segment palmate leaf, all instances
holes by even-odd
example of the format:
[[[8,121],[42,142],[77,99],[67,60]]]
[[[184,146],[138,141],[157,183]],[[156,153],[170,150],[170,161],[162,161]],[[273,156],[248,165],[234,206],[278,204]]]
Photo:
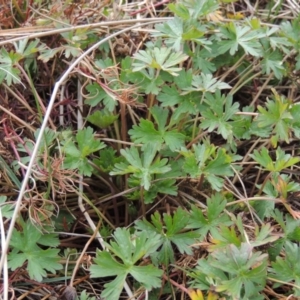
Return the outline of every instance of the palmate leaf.
[[[197,265],[193,271],[194,272],[189,275],[193,278],[194,278],[193,285],[194,286],[203,290],[208,290],[211,284],[212,279],[214,283],[215,281],[215,286],[221,282],[223,280],[227,280],[228,278],[224,272],[218,268],[212,266],[212,264],[210,263],[213,259],[211,255],[210,255],[205,259],[199,259],[197,263]]]
[[[9,86],[13,83],[21,83],[21,79],[19,75],[20,74],[20,70],[16,67],[17,63],[22,59],[22,55],[13,51],[7,52],[7,50],[3,47],[0,52],[0,84],[4,79]]]
[[[273,228],[269,225],[271,224],[265,224],[261,226],[261,230],[259,231],[257,226],[255,234],[255,240],[253,241],[251,241],[251,245],[254,247],[262,246],[263,245],[274,242],[275,241],[280,237],[276,236],[272,236],[272,234]]]
[[[146,220],[142,220],[136,221],[136,228],[142,232],[148,232],[148,234],[155,233],[160,237],[160,245],[162,246],[159,252],[155,256],[159,263],[163,263],[167,265],[170,261],[174,263],[174,251],[171,244],[177,245],[176,246],[181,253],[191,254],[192,252],[190,245],[194,243],[197,238],[199,238],[199,234],[195,232],[185,232],[185,228],[189,221],[188,213],[180,208],[172,215],[164,214],[162,219],[159,213],[154,213],[151,217],[151,223]]]
[[[133,72],[132,69],[131,64],[130,66],[127,70],[126,77],[125,79],[135,84],[139,89],[147,94],[151,94],[158,95],[161,89],[161,87],[164,83],[165,82],[162,78],[161,76],[155,76],[158,74],[155,74],[155,69],[142,69],[141,71],[137,72]]]
[[[217,228],[221,225],[230,226],[232,223],[228,215],[224,214],[223,212],[226,206],[227,202],[223,195],[220,193],[215,193],[211,198],[207,199],[207,211],[206,216],[203,214],[202,210],[196,207],[197,206],[192,206],[192,209],[187,227],[187,228],[191,228],[195,230],[200,233],[202,239],[204,238],[211,229]]]
[[[234,245],[238,247],[240,246],[242,242],[242,238],[240,234],[235,230],[234,226],[229,227],[225,225],[221,224],[220,224],[218,229],[217,227],[211,228],[210,233],[212,237],[211,239],[212,243],[209,247],[210,251],[227,248],[226,247],[231,244]]]
[[[22,266],[27,261],[27,268],[26,268],[31,279],[41,282],[44,277],[47,277],[47,271],[52,272],[54,275],[56,270],[62,269],[62,266],[59,262],[58,264],[59,258],[58,254],[60,250],[58,249],[49,249],[45,250],[38,248],[40,249],[20,253],[15,249],[13,249],[8,258],[9,266],[13,272],[17,268]]]
[[[87,120],[94,125],[102,129],[109,127],[112,124],[118,119],[119,115],[113,114],[111,113],[107,110],[103,109],[102,111],[98,110],[91,114],[87,117]]]
[[[11,66],[11,67],[15,65],[17,63],[22,59],[22,55],[19,53],[14,52],[12,51],[8,52],[5,48],[1,48],[0,57],[0,63],[3,63],[4,65]]]
[[[247,139],[247,140],[251,138],[251,133],[250,129],[252,124],[253,124],[251,115],[243,114],[242,115],[238,114],[238,115],[233,116],[233,122],[231,122],[234,137],[240,139]],[[254,112],[254,107],[248,106],[244,106],[241,110],[245,113],[250,113]]]
[[[203,169],[205,173],[208,173],[219,176],[231,176],[234,174],[232,169],[230,166],[231,161],[232,163],[232,158],[227,154],[225,149],[219,148],[216,154],[211,161],[208,162],[206,167]]]
[[[107,147],[109,148],[104,148],[104,149],[100,151],[100,156],[92,161],[99,167],[99,168],[105,172],[108,172],[112,170],[114,165],[117,163],[119,163],[124,159],[121,157],[116,155],[116,150],[115,150],[111,147]]]
[[[81,130],[79,130],[76,136],[77,144],[78,142],[78,147],[80,151],[82,156],[86,156],[101,149],[105,147],[105,144],[96,139],[93,133],[93,129],[90,127],[88,127]]]
[[[300,282],[300,259],[299,261],[300,255],[300,250],[298,245],[287,240],[284,246],[285,250],[285,257],[277,257],[276,261],[272,263],[272,267],[271,272],[273,273],[271,277],[274,277],[282,282],[288,282],[286,283],[293,282],[294,284],[294,296],[300,297],[300,288],[299,290]]]
[[[5,203],[7,199],[7,197],[3,195],[1,195],[0,198],[0,208],[2,217],[9,219],[11,218],[14,212],[14,204],[10,203]]]
[[[101,296],[105,299],[109,300],[120,299],[120,295],[124,285],[124,283],[126,279],[126,273],[122,274],[121,272],[115,279],[108,283],[104,284],[104,289],[101,294]],[[94,276],[97,277],[101,277],[99,276]],[[91,269],[93,267],[92,265]]]
[[[265,28],[266,36],[269,38],[263,39],[261,40],[262,44],[263,44],[265,49],[268,49],[270,47],[265,47],[265,45],[270,45],[273,50],[282,50],[285,54],[289,53],[289,48],[286,48],[292,46],[292,43],[287,39],[288,38],[283,36],[283,29],[285,22],[282,22],[280,27],[275,27]]]
[[[155,128],[153,122],[146,120],[142,118],[141,120],[140,118],[140,123],[138,126],[136,125],[133,126],[133,129],[130,129],[128,133],[136,143],[146,143],[151,140],[155,143],[162,144],[164,141],[161,134]]]
[[[143,192],[144,199],[142,200],[147,204],[151,203],[156,200],[157,200],[156,196],[157,198],[158,193],[167,194],[176,196],[177,195],[177,191],[176,180],[167,177],[171,174],[168,172],[164,174],[160,174],[156,176],[156,179],[152,184],[149,190]],[[134,200],[140,199],[140,192],[136,191],[134,195],[131,199],[136,199]],[[166,176],[160,176],[162,175],[168,175]],[[137,185],[132,185],[135,186]]]
[[[109,112],[113,112],[118,102],[102,88],[99,84],[95,83],[94,83],[87,85],[86,88],[89,93],[88,98],[85,102],[85,103],[91,105],[89,106],[94,107],[98,104],[102,102],[105,106],[105,107]]]
[[[214,63],[210,60],[213,55],[211,52],[213,52],[206,49],[201,49],[203,50],[199,50],[199,55],[193,57],[193,62],[194,66],[200,70],[201,70],[202,73],[207,74],[211,74],[216,71],[216,67]]]
[[[201,73],[201,75],[194,75],[193,78],[192,82],[192,86],[190,87],[183,88],[182,96],[193,91],[200,91],[204,93],[208,92],[213,93],[217,92],[216,91],[216,90],[229,89],[232,87],[225,82],[219,81],[215,78],[214,78],[212,74],[207,74]]]
[[[208,0],[204,1],[192,1],[188,4],[187,4],[190,9],[191,9],[192,13],[192,17],[196,18],[202,16],[206,16],[214,12],[219,8],[219,4],[218,1],[214,0]]]
[[[162,87],[162,90],[159,94],[157,98],[161,103],[162,106],[164,107],[169,106],[173,106],[179,104],[180,104],[185,101],[185,96],[181,95],[180,94],[178,90],[176,89],[175,85],[171,85],[171,86],[166,85]],[[190,110],[192,112],[194,108],[194,105],[191,105]]]
[[[50,246],[55,247],[59,245],[59,241],[56,234],[46,234],[42,235],[41,232],[28,221],[26,223],[22,221],[23,228],[22,232],[15,229],[11,238],[10,245],[13,249],[8,255],[9,267],[13,270],[21,266],[27,261],[27,268],[30,278],[41,282],[43,278],[47,276],[46,270],[53,273],[57,270],[62,269],[62,265],[58,262],[59,258],[58,254],[60,250],[58,249],[42,249],[37,245]]]
[[[212,43],[204,37],[207,30],[205,26],[199,22],[195,20],[190,20],[186,22],[176,16],[175,18],[164,23],[156,25],[155,27],[157,31],[152,33],[152,36],[159,37],[163,37],[165,43],[169,48],[173,49],[178,52],[182,47],[183,43],[186,41],[193,41],[206,46]],[[190,14],[186,9],[185,12],[181,9],[182,14]],[[176,10],[175,4],[173,7]]]
[[[225,252],[221,250],[218,250],[212,253],[212,255],[216,260],[212,265],[221,269],[225,272],[233,275],[237,275],[242,274],[246,275],[249,270],[251,275],[251,268],[260,262],[265,262],[266,264],[267,255],[260,252],[253,252],[253,247],[247,243],[242,243],[240,247],[236,247],[235,245],[229,245]],[[259,282],[260,278],[252,278],[252,276],[248,277],[254,279],[255,282]],[[219,264],[220,261],[223,264]],[[247,273],[243,273],[244,270]]]
[[[243,48],[246,54],[249,54],[256,57],[260,57],[262,54],[262,46],[259,41],[259,39],[265,37],[265,33],[261,32],[258,30],[254,30],[247,26],[241,26],[234,22],[230,22],[229,24],[224,26],[220,28],[221,37],[227,39],[219,42],[219,53],[222,54],[229,50],[229,54],[233,55],[239,50],[239,46]]]
[[[0,84],[4,79],[8,85],[9,86],[12,84],[16,84],[21,83],[21,79],[19,75],[20,74],[20,70],[12,66],[3,64],[0,64]]]
[[[175,121],[182,114],[188,113],[192,115],[196,115],[198,111],[202,111],[201,106],[199,99],[199,94],[197,91],[191,92],[187,94],[182,95],[181,89],[190,87],[192,83],[192,71],[190,70],[186,71],[182,69],[177,77],[175,77],[174,81],[176,85],[165,85],[162,87],[162,91],[158,94],[157,98],[161,103],[161,107],[172,107],[176,106],[176,110],[174,110],[172,117]]]
[[[93,133],[93,129],[90,127],[88,127],[78,131],[76,135],[76,139],[77,145],[73,141],[69,141],[65,143],[64,147],[64,151],[66,155],[64,162],[64,168],[73,169],[77,169],[82,174],[90,177],[93,169],[88,162],[87,156],[105,147],[105,144],[96,139]]]
[[[265,52],[263,58],[261,62],[262,66],[262,71],[268,75],[272,72],[273,72],[276,78],[281,80],[283,76],[286,72],[285,67],[283,66],[281,53],[277,50],[276,51],[272,50],[268,50],[270,51]]]
[[[193,78],[193,73],[192,69],[186,70],[185,71],[184,69],[180,71],[178,75],[174,78],[174,82],[179,89],[187,88],[187,87],[191,86]]]
[[[47,46],[39,52],[41,54],[38,57],[38,59],[44,61],[42,62],[46,63],[51,59],[59,52],[64,48],[62,47],[61,47],[53,49],[47,48]]]
[[[230,245],[223,249],[212,252],[212,255],[206,259],[200,259],[196,270],[200,271],[199,275],[197,272],[192,276],[195,278],[194,285],[198,287],[203,286],[205,283],[214,282],[215,290],[220,292],[224,292],[234,299],[251,299],[251,297],[256,297],[260,295],[260,292],[264,287],[267,277],[267,255],[260,252],[253,252],[253,247],[246,243],[245,243],[238,247]],[[206,276],[202,276],[203,272]]]
[[[85,291],[87,290],[83,290],[80,295],[78,299],[79,300],[96,300],[96,298],[92,296],[90,296],[90,294]]]
[[[269,152],[264,146],[259,153],[258,150],[254,150],[254,154],[250,156],[257,161],[261,166],[270,171],[273,171],[273,161],[269,154]]]
[[[258,127],[269,127],[273,128],[273,136],[271,140],[273,145],[276,146],[278,141],[284,141],[287,143],[289,143],[291,133],[293,129],[293,123],[295,122],[291,113],[293,105],[291,105],[291,101],[283,96],[278,95],[276,91],[273,89],[274,96],[274,100],[267,99],[266,108],[259,106],[258,105],[258,109],[260,113],[257,119]]]
[[[155,47],[154,49],[141,50],[134,55],[135,61],[132,65],[133,67],[133,72],[140,71],[144,69],[149,68],[166,71],[167,72],[174,76],[178,76],[178,72],[182,69],[179,67],[174,67],[188,58],[188,56],[179,51],[173,53],[171,48],[164,48],[166,47],[159,48]]]
[[[175,51],[179,51],[181,47],[182,42],[183,26],[183,20],[177,17],[173,19],[168,21],[163,23],[164,24],[157,24],[155,27],[157,31],[157,32],[152,33],[153,36],[158,37],[163,36],[165,39],[166,45],[173,48]]]
[[[162,178],[160,175],[156,176],[156,179],[160,179],[153,183],[149,189],[149,190],[144,192],[144,200],[145,204],[149,204],[153,202],[158,194],[158,193],[171,195],[175,196],[178,194],[177,191],[178,188],[176,184],[176,180],[174,179]],[[168,172],[169,173],[164,173],[166,174],[170,173]]]
[[[155,106],[150,110],[156,122],[158,129],[155,129],[154,125],[150,120],[141,119],[139,126],[134,125],[132,129],[128,131],[134,141],[137,143],[141,143],[146,144],[150,141],[153,143],[157,143],[160,148],[163,143],[170,147],[171,152],[180,149],[184,144],[185,136],[181,133],[180,133],[175,130],[169,130],[166,126],[167,119],[169,114],[168,110],[157,106]]]
[[[273,160],[269,154],[269,152],[264,146],[259,153],[257,150],[254,150],[254,153],[250,155],[253,159],[257,161],[263,168],[271,172],[279,172],[286,168],[288,168],[296,164],[300,161],[300,157],[294,157],[289,154],[286,154],[279,146],[276,150],[276,159],[274,162]]]
[[[168,8],[177,16],[181,18],[176,18],[179,20],[183,20],[181,19],[187,20],[190,18],[190,14],[189,11],[185,5],[180,3],[175,4],[171,3],[168,6]],[[161,33],[165,33],[168,34],[168,32],[164,32],[163,30],[156,26],[156,29],[160,31]],[[160,25],[166,25],[164,24],[169,22],[166,22],[162,24],[157,24]],[[153,35],[154,37],[156,33],[154,33]],[[173,28],[172,25],[171,28]],[[176,32],[173,33],[176,34]]]
[[[184,171],[188,173],[191,177],[196,178],[203,175],[206,180],[210,183],[213,189],[217,191],[221,190],[224,179],[219,176],[229,176],[233,175],[233,171],[230,165],[233,160],[233,157],[226,153],[225,149],[218,148],[206,142],[203,144],[193,145],[193,151],[187,151],[182,149],[180,153],[184,156],[185,160],[183,167]]]
[[[160,277],[163,272],[152,265],[141,266],[135,265],[141,259],[156,251],[160,244],[159,237],[156,233],[149,234],[144,232],[136,236],[130,234],[129,229],[118,228],[113,235],[114,239],[111,243],[106,245],[110,252],[104,251],[97,251],[97,254],[94,260],[95,264],[90,267],[91,277],[95,278],[113,276],[117,276],[114,280],[104,285],[105,288],[101,294],[105,299],[110,300],[118,299],[122,291],[126,278],[130,273],[136,280],[138,282],[149,290],[156,287],[160,287],[161,283]]]
[[[152,142],[147,144],[146,144],[141,155],[141,157],[136,147],[133,147],[121,150],[121,155],[124,156],[128,163],[119,163],[115,164],[114,169],[110,173],[110,175],[117,175],[132,174],[132,178],[138,179],[140,185],[144,187],[147,192],[151,185],[151,181],[155,174],[161,174],[166,173],[171,170],[170,166],[168,164],[168,159],[164,158],[160,160],[160,157],[153,162],[156,155],[158,149],[157,144]]]
[[[143,165],[142,160],[139,155],[138,149],[136,147],[132,147],[129,149],[130,148],[122,149],[121,152],[122,156],[126,157],[125,158],[136,170],[144,168],[143,167]],[[153,160],[155,154],[156,154],[154,147],[152,153],[150,153]],[[111,173],[112,175],[116,175],[117,174]]]
[[[300,42],[299,44],[300,38],[300,27],[299,20],[296,18],[290,22],[288,21],[282,22],[281,26],[280,27],[283,34],[288,40],[288,42],[292,44],[296,51],[297,50],[298,51],[300,47]]]
[[[174,213],[173,217],[167,214],[163,214],[163,219],[166,226],[166,235],[169,240],[176,245],[180,253],[192,254],[191,244],[193,244],[198,236],[197,232],[182,232],[187,224],[188,222],[188,213],[180,208]]]
[[[38,39],[36,39],[28,44],[28,39],[23,39],[21,40],[13,43],[17,53],[21,54],[24,57],[28,56],[34,53],[39,52],[44,50],[46,46],[45,44],[40,44],[40,40]]]
[[[148,265],[146,266],[133,266],[131,270],[130,274],[148,290],[152,290],[150,289],[155,288],[161,287],[161,278],[160,278],[163,272],[152,265]]]
[[[205,96],[206,100],[204,101],[208,103],[208,107],[203,111],[201,113],[204,118],[200,125],[200,128],[207,129],[211,132],[217,128],[217,133],[222,135],[223,138],[231,142],[233,138],[233,127],[230,121],[233,117],[238,111],[239,103],[232,103],[233,101],[232,96],[228,95],[229,96],[221,95],[221,93],[218,89],[214,95],[207,93]]]
[[[125,265],[129,264],[130,265],[134,264],[143,257],[148,256],[152,253],[156,251],[160,243],[158,235],[153,233],[150,236],[144,233],[135,237],[130,234],[129,230],[117,228],[113,235],[115,241],[113,241],[107,246],[111,252],[112,252],[122,260]]]
[[[97,251],[96,256],[94,259],[94,264],[92,265],[90,269],[91,273],[91,277],[101,277],[114,276],[119,275],[126,274],[126,271],[127,267],[121,263],[115,260],[113,256],[109,252],[105,251]],[[100,270],[100,266],[101,268],[101,273]]]

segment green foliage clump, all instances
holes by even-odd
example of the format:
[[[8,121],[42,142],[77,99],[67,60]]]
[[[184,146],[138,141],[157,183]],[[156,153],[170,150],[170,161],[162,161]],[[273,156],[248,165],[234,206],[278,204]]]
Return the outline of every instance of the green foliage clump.
[[[269,299],[267,286],[283,297],[300,297],[299,237],[299,222],[300,214],[297,210],[300,188],[297,177],[300,159],[298,148],[300,133],[300,112],[297,74],[300,69],[300,34],[299,17],[291,21],[271,16],[283,3],[258,4],[257,10],[249,13],[235,11],[240,7],[234,0],[215,0],[201,1],[191,0],[168,4],[168,13],[174,17],[155,25],[142,47],[133,44],[129,55],[115,55],[113,43],[104,43],[88,58],[78,65],[78,85],[78,97],[84,97],[84,106],[78,108],[85,126],[81,129],[72,129],[74,113],[70,108],[73,100],[65,99],[69,106],[65,109],[61,100],[59,117],[68,114],[69,122],[55,127],[56,118],[44,132],[32,173],[33,187],[26,192],[28,219],[19,218],[10,243],[8,265],[10,269],[25,268],[31,280],[42,281],[48,272],[55,273],[63,267],[59,259],[59,241],[56,234],[42,231],[48,226],[35,227],[37,221],[51,221],[52,229],[67,230],[77,214],[80,225],[82,216],[93,214],[93,218],[88,218],[89,226],[92,219],[101,218],[101,232],[105,234],[104,249],[97,250],[88,270],[93,278],[106,278],[100,295],[107,300],[119,299],[124,291],[131,297],[127,283],[137,292],[156,299],[169,292],[175,300],[178,291],[188,294],[192,300],[209,299]],[[30,42],[26,39],[12,43],[8,51],[4,46],[0,52],[0,83],[9,91],[26,78],[41,117],[43,110],[32,76],[40,63],[47,64],[63,55],[69,64],[98,39],[96,31],[78,28],[60,33],[61,43],[52,48],[37,39]],[[19,189],[19,175],[24,175],[40,130],[25,138],[15,137],[18,142],[14,149],[18,156],[12,164],[13,168],[1,158],[1,169]],[[6,196],[0,196],[1,216],[9,221],[13,214],[13,207]],[[57,219],[54,215],[54,206],[65,209]],[[86,202],[72,203],[74,193]],[[85,289],[79,299],[90,299]],[[5,126],[7,138],[12,133]],[[63,29],[63,22],[59,22],[58,29]],[[77,189],[78,181],[83,188]]]

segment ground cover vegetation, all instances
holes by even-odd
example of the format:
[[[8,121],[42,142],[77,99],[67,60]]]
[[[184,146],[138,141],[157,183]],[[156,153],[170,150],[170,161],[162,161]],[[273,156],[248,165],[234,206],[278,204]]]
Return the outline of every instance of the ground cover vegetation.
[[[139,1],[90,1],[2,0],[0,14],[1,31],[0,70],[0,185],[1,275],[0,292],[2,299],[154,299],[299,299],[300,295],[300,196],[299,171],[300,107],[299,103],[300,37],[300,5],[294,0],[250,1],[221,0]]]

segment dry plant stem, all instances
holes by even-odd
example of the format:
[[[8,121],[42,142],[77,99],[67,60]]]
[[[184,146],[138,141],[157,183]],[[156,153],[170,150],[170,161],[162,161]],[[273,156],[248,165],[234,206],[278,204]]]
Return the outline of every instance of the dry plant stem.
[[[137,122],[135,117],[137,117],[135,113],[130,106],[131,105],[127,105],[127,110],[130,116],[130,118],[132,122],[133,125],[137,125]],[[130,143],[133,144],[135,143]],[[138,145],[141,146],[143,145]]]
[[[119,144],[121,144],[131,146],[135,146],[142,147],[142,144],[136,144],[132,142],[128,142],[120,140],[113,139],[109,138],[103,138],[101,139],[102,141],[113,142]]]
[[[184,192],[180,191],[179,191],[178,195],[182,197],[184,200],[185,201],[190,204],[191,203],[187,200],[190,200],[198,204],[201,208],[206,209],[207,209],[207,206],[203,203],[192,196]],[[202,192],[200,192],[206,199],[210,197],[207,196],[202,194]]]
[[[259,72],[250,77],[248,77],[252,69],[249,72],[245,73],[245,74],[235,85],[232,89],[229,94],[232,95],[233,95],[241,88],[247,83],[257,77],[261,75],[262,72]]]
[[[126,113],[126,104],[120,102],[121,114],[120,112],[121,116],[121,137],[123,141],[126,141],[127,139],[127,130]]]
[[[19,15],[22,19],[23,21],[25,20],[25,16],[21,10],[18,4],[17,0],[12,0],[12,3],[13,5],[16,9]],[[12,15],[14,15],[13,11],[12,10]],[[11,5],[11,9],[13,8]]]
[[[84,207],[82,194],[83,196],[83,178],[84,177],[80,176],[78,190],[79,191],[78,196],[78,205],[80,209],[93,231],[96,232],[98,239],[103,250],[105,250],[105,245],[104,245],[102,237],[98,231],[96,231],[96,228],[90,216]],[[83,125],[83,121],[81,112],[83,108],[83,97],[81,91],[81,84],[79,78],[78,80],[77,92],[78,96],[78,101],[77,122],[77,126],[78,130],[82,129]]]
[[[259,98],[261,94],[265,89],[271,79],[273,79],[274,75],[272,71],[264,83],[259,89],[251,103],[250,106],[252,106],[256,103]]]
[[[21,64],[17,64],[18,67],[21,72],[26,79],[29,85],[32,90],[34,95],[36,96],[40,106],[42,108],[43,112],[44,114],[46,110],[46,109],[43,102],[42,101],[39,96],[38,93],[37,93],[35,88],[31,79],[27,74],[24,69],[19,65]]]
[[[147,100],[148,104],[147,102],[147,120],[150,120],[151,119],[151,115],[150,108],[152,108],[154,104],[155,99],[155,95],[151,93],[151,94],[148,95]]]
[[[244,55],[231,67],[220,77],[220,81],[224,81],[227,76],[233,71],[237,71],[236,70],[241,63],[243,62],[246,56],[246,54]]]
[[[4,263],[3,282],[3,296],[4,294],[3,300],[8,300],[8,291],[9,283],[8,272],[7,259],[6,257]],[[4,249],[6,241],[5,234],[5,230],[3,222],[3,218],[1,210],[1,207],[0,210],[0,224],[1,240],[1,244],[2,254]]]
[[[104,173],[96,164],[89,160],[88,163],[100,173],[100,177],[99,175],[94,175],[100,180],[109,187],[112,193],[112,194],[118,192],[118,188],[114,185],[114,183],[109,180],[109,178],[108,174]]]
[[[36,286],[32,289],[27,291],[23,290],[21,290],[22,294],[22,295],[17,298],[10,298],[13,299],[22,300],[28,298],[26,299],[31,299],[30,295],[41,289],[41,285],[38,285]],[[43,297],[41,300],[49,298],[50,295],[46,295],[48,296]]]
[[[93,202],[89,200],[88,201],[86,197],[85,200],[92,208],[94,212],[95,211],[99,218],[103,219],[113,230],[114,228],[115,230],[116,226],[112,224],[108,218],[108,217],[105,216],[105,208],[103,209],[103,213],[96,207],[91,203]],[[98,199],[97,198],[96,194],[95,196],[93,190],[88,186],[86,187],[87,191],[92,195],[94,199]],[[87,211],[89,211],[88,209]]]
[[[4,107],[1,104],[0,106],[0,110],[2,110],[3,111],[9,115],[14,119],[25,127],[29,129],[30,131],[35,132],[35,129],[24,121],[12,113]]]
[[[290,286],[294,287],[298,289],[300,289],[300,286],[296,285],[295,284],[284,281],[279,280],[271,277],[267,277],[268,280],[279,283]]]
[[[257,144],[262,140],[260,138],[256,140],[247,152],[245,156],[244,154],[244,158],[241,163],[242,164],[243,164],[249,160],[250,158],[249,154],[253,152],[252,151],[255,147],[256,149]],[[234,185],[235,183],[238,179],[236,175],[235,176],[232,181],[233,183]],[[242,176],[244,175],[242,172]],[[251,167],[251,165],[248,166]]]
[[[31,10],[37,14],[44,17],[45,18],[49,20],[51,20],[57,23],[61,24],[65,26],[73,26],[60,20],[55,19],[48,15],[46,15],[40,12],[39,11],[34,9],[30,4],[29,6],[30,10]]]
[[[96,228],[96,227],[90,216],[84,207],[82,194],[83,196],[83,176],[80,176],[78,188],[79,193],[78,194],[78,205],[85,218],[92,229],[97,236],[99,242],[103,250],[105,250],[104,240]],[[83,127],[83,120],[81,112],[83,108],[83,97],[81,91],[82,86],[81,85],[80,81],[78,78],[77,87],[78,101],[77,122],[77,126],[78,130],[82,129]]]
[[[98,218],[104,220],[112,229],[116,228],[114,226],[109,220],[92,202],[85,194],[81,194],[81,196],[78,191],[76,193],[77,195],[82,197],[88,205],[90,205],[94,212],[97,214]],[[98,232],[97,237],[97,238],[102,248],[104,248],[103,241],[103,240],[100,234]],[[87,218],[87,220],[93,231],[96,227],[91,219],[92,218]],[[88,210],[85,210],[85,213],[88,213]]]
[[[64,106],[60,104],[59,107],[59,122],[60,126],[64,127]],[[61,89],[60,96],[60,103],[62,102],[64,98],[65,86],[64,84]]]
[[[33,115],[35,115],[35,113],[29,104],[18,95],[8,86],[4,83],[3,82],[1,83],[5,89],[9,91],[9,93],[15,97],[22,105],[24,105],[25,108]]]
[[[137,21],[133,19],[128,20],[112,21],[88,24],[73,26],[66,28],[56,29],[52,29],[48,31],[45,31],[31,34],[20,37],[9,39],[4,41],[0,41],[0,46],[3,45],[25,39],[30,39],[42,37],[57,34],[66,32],[79,29],[91,29],[100,27],[117,26],[125,26],[128,24],[136,23]],[[172,17],[166,17],[162,18],[156,18],[149,22],[149,19],[145,18],[146,19],[139,19],[138,22],[145,23],[140,26],[142,26],[157,23],[173,19]],[[111,35],[104,41],[108,41],[111,38],[116,36],[123,32],[119,31],[119,33],[115,35]],[[6,30],[2,30],[0,33],[0,37],[5,35]],[[38,31],[39,27],[35,27],[35,31]],[[124,32],[129,31],[126,27]],[[134,27],[129,28],[138,28],[139,26]],[[26,35],[26,30],[25,33]],[[97,48],[92,48],[95,49]]]
[[[238,112],[234,114],[237,115],[243,115],[256,117],[260,114],[259,113],[249,112]]]
[[[145,11],[149,10],[148,4],[146,0],[146,4],[147,6],[146,8],[142,8],[138,10],[131,13],[129,14],[132,16],[136,15],[140,13],[147,12]],[[154,10],[155,8],[155,7],[165,4],[169,3],[171,1],[169,0],[165,0],[161,1],[157,3],[153,4],[152,2],[151,5],[153,8]],[[151,12],[152,14],[151,10],[149,13]]]
[[[113,124],[116,135],[116,136],[115,140],[121,141],[121,139],[119,129],[119,125],[117,121],[116,120]],[[117,148],[119,152],[121,149],[121,143],[117,143]]]
[[[85,57],[100,46],[102,44],[106,42],[110,39],[117,36],[122,33],[124,33],[142,25],[139,24],[124,29],[110,35],[110,36],[103,39],[95,44],[82,54],[74,61],[63,75],[60,80],[56,82],[45,114],[43,122],[41,126],[39,134],[36,141],[28,167],[27,171],[23,180],[19,194],[19,195],[16,201],[15,208],[10,224],[7,235],[6,243],[3,249],[0,262],[0,275],[1,275],[4,264],[9,246],[9,241],[10,241],[15,224],[18,217],[23,198],[26,188],[37,154],[46,127],[54,104],[59,87],[63,84],[68,77],[71,72],[78,64]],[[161,21],[161,19],[142,24],[144,26],[151,25]],[[114,194],[113,197],[117,197]]]
[[[99,230],[101,224],[101,220],[100,219],[96,227],[93,234],[88,241],[84,247],[81,254],[80,255],[77,260],[72,275],[69,285],[69,286],[73,287],[74,280],[78,269],[84,255],[87,249],[90,244],[94,239],[96,237],[97,233]]]
[[[23,75],[26,79],[33,93],[34,99],[35,97],[36,102],[38,102],[39,107],[41,107],[43,114],[45,114],[46,109],[43,102],[38,93],[33,83],[32,79],[30,75],[29,70],[26,71],[28,71],[28,75],[25,71],[18,63],[18,66],[21,71]],[[49,118],[49,122],[53,130],[57,129],[53,122],[51,118]],[[41,110],[38,108],[39,112]],[[42,116],[41,117],[42,119]]]
[[[189,294],[189,293],[188,289],[184,287],[185,286],[179,284],[175,281],[167,277],[168,276],[164,274],[163,277],[165,280],[170,282],[170,283],[178,288],[187,294]]]
[[[98,240],[100,243],[104,251],[105,248],[102,237],[96,230],[94,223],[90,217],[90,216],[84,207],[82,195],[83,195],[83,176],[80,176],[78,190],[79,191],[78,196],[78,205],[81,211],[94,232],[94,233],[98,235]],[[81,91],[81,84],[79,79],[78,78],[77,85],[78,104],[77,119],[77,127],[80,131],[83,127],[83,121],[81,112],[83,108],[83,97]]]
[[[3,127],[5,135],[6,135],[6,140],[7,138],[9,145],[10,143],[10,146],[14,153],[18,161],[21,161],[21,159],[19,155],[19,153],[16,148],[14,143],[13,138],[10,137],[11,134],[10,133],[12,131],[11,129],[9,133],[8,131],[8,129],[6,125],[6,120],[2,121],[4,122],[0,122],[3,123]],[[24,168],[21,167],[21,172],[23,176],[25,176],[25,172]],[[18,136],[17,133],[16,136]]]
[[[100,204],[108,201],[114,198],[115,197],[119,197],[135,191],[139,189],[141,187],[135,187],[130,189],[124,190],[124,191],[117,194],[112,195],[103,197],[104,198],[97,202],[96,201],[95,205],[99,205]]]
[[[242,180],[238,172],[231,166],[231,167],[233,171],[236,175],[237,176],[242,187],[244,194],[244,196],[247,200],[248,198],[248,197],[246,189]],[[252,219],[255,224],[255,219],[253,215],[254,213],[255,215],[261,223],[261,224],[263,223],[253,211],[253,209],[250,205],[248,201],[246,200],[245,202],[248,209],[250,213]],[[227,181],[235,188],[233,184],[231,184],[231,182],[228,177],[226,177]]]
[[[244,198],[244,197],[248,198],[248,197],[245,191],[243,192],[246,194],[242,195],[241,193],[235,186],[230,179],[226,176],[225,178],[226,180],[229,185],[233,190],[231,190],[232,193],[240,198]],[[229,190],[231,189],[227,188],[228,191],[231,191]],[[226,185],[223,186],[226,188]],[[236,172],[236,170],[233,171]]]
[[[274,74],[272,71],[270,74],[258,92],[255,97],[252,101],[250,105],[250,106],[254,105],[261,94],[263,92],[270,81],[274,76]],[[286,61],[292,54],[293,53],[290,53],[284,57],[282,61],[282,63]]]
[[[226,206],[229,206],[234,205],[240,203],[242,203],[246,201],[274,201],[276,203],[282,203],[282,200],[281,200],[277,198],[266,197],[262,196],[261,197],[257,196],[259,197],[250,197],[246,199],[241,199],[227,203]]]

